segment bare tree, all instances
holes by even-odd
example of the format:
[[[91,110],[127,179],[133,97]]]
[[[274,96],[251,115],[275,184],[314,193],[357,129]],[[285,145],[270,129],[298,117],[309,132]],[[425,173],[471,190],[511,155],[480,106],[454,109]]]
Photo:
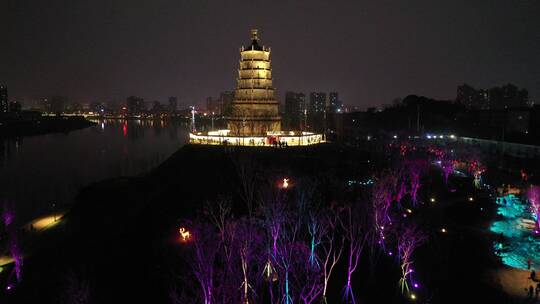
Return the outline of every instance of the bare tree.
[[[410,224],[405,226],[398,237],[398,252],[401,265],[401,277],[399,283],[402,293],[410,291],[409,287],[409,283],[412,281],[411,276],[414,271],[412,266],[413,262],[412,256],[417,247],[421,245],[428,238],[414,225]]]
[[[344,293],[344,299],[349,303],[356,303],[352,287],[352,275],[357,269],[360,258],[369,235],[366,225],[365,218],[365,213],[361,211],[357,203],[354,207],[350,205],[345,207],[340,223],[345,235],[347,243],[346,245],[347,259],[347,272],[346,270],[347,278]]]
[[[341,211],[337,206],[333,205],[327,211],[322,221],[322,238],[320,254],[322,260],[323,278],[323,288],[322,295],[326,302],[327,287],[334,269],[341,258],[344,247],[345,237],[338,229],[340,228],[340,213]]]

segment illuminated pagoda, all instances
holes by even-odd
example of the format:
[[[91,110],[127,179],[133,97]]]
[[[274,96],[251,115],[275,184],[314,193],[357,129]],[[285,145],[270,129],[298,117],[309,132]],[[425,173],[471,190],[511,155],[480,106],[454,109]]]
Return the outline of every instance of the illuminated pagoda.
[[[270,62],[270,49],[260,45],[257,29],[251,30],[252,41],[250,46],[246,48],[242,47],[240,51],[240,59],[238,72],[237,87],[235,91],[235,96],[232,106],[232,114],[228,118],[227,126],[230,131],[231,135],[248,136],[264,136],[269,132],[277,132],[281,130],[281,118],[279,115],[279,104],[274,95],[274,90],[272,86],[272,74]]]
[[[272,85],[272,75],[270,55],[270,49],[260,44],[257,29],[251,29],[251,45],[240,48],[240,57],[237,82],[231,113],[227,118],[227,130],[215,130],[205,133],[199,132],[190,134],[190,143],[197,144],[223,145],[260,146],[289,146],[310,145],[324,142],[323,135],[310,132],[298,131],[281,131],[281,118],[279,112],[279,103],[276,99],[274,89]]]

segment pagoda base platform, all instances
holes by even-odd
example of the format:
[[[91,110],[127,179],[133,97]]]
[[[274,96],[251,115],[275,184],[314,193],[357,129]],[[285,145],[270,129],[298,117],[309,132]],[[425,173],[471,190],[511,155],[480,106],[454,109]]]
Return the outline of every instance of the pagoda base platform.
[[[307,146],[321,144],[326,142],[323,134],[299,131],[290,131],[268,132],[266,136],[238,136],[230,135],[230,130],[219,130],[205,133],[201,132],[189,133],[189,140],[190,144],[210,145],[233,146],[269,147]]]

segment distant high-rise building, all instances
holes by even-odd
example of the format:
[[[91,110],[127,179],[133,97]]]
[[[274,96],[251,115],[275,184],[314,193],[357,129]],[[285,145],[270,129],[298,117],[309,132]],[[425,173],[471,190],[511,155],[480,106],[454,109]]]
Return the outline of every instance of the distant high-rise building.
[[[94,112],[95,113],[104,114],[105,110],[105,105],[101,102],[100,102],[95,101],[90,103],[90,111]]]
[[[135,96],[131,96],[127,98],[127,110],[129,115],[140,115],[146,108],[143,98]]]
[[[494,87],[490,89],[483,89],[477,90],[471,86],[464,84],[457,87],[457,94],[456,101],[464,105],[469,108],[484,109],[500,109],[525,107],[530,106],[528,98],[528,91],[524,89],[519,89],[511,83],[501,87]]]
[[[218,114],[220,114],[222,106],[221,103],[220,99],[218,99],[211,97],[207,97],[206,102],[206,110],[211,113]]]
[[[307,114],[307,107],[305,95],[304,93],[299,93],[288,91],[285,96],[285,107],[284,124],[286,129],[291,130],[297,130],[305,128],[305,121]]]
[[[7,86],[3,85],[0,85],[0,113],[5,113],[9,111],[8,95]]]
[[[510,84],[500,87],[494,87],[489,90],[489,99],[491,108],[496,109],[513,108],[524,107],[528,106],[528,91],[524,89],[519,90],[517,86]]]
[[[53,96],[49,98],[42,98],[41,101],[43,105],[43,110],[46,112],[51,113],[60,114],[65,111],[65,109],[67,102],[67,97],[61,96]]]
[[[325,127],[326,109],[327,108],[326,93],[322,92],[311,92],[310,95],[310,99],[308,111],[308,117],[307,122],[308,120],[307,126],[310,131],[314,131],[319,132],[323,131]]]
[[[174,113],[177,110],[178,106],[178,98],[174,96],[170,96],[168,100],[169,102],[168,106],[168,110],[170,113]]]
[[[225,91],[220,93],[221,113],[221,115],[231,115],[232,111],[232,105],[234,98],[234,91]]]
[[[330,92],[329,95],[329,102],[330,112],[333,113],[342,113],[343,111],[343,105],[341,101],[339,99],[338,93],[336,92]]]
[[[310,97],[309,112],[314,113],[324,113],[326,109],[326,93],[322,92],[312,92],[311,94],[310,92]]]
[[[22,108],[22,107],[21,103],[16,101],[11,101],[13,102],[9,102],[9,112],[13,112],[16,113],[21,112]]]
[[[151,110],[152,114],[164,114],[162,113],[166,112],[163,105],[158,101],[157,100],[152,103],[152,107]]]

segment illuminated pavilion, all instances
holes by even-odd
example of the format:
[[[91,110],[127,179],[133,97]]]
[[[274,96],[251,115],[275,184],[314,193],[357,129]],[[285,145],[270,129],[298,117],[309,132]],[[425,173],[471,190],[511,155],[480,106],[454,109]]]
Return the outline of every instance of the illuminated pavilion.
[[[272,75],[270,55],[270,48],[260,45],[257,29],[251,29],[251,45],[240,48],[240,59],[238,73],[237,86],[232,104],[232,110],[230,116],[226,117],[227,121],[227,129],[210,131],[206,133],[199,132],[190,134],[190,143],[196,144],[223,145],[259,146],[297,146],[318,144],[324,142],[324,135],[301,131],[281,131],[281,118],[279,114],[279,103],[275,98],[274,89],[272,85]]]

